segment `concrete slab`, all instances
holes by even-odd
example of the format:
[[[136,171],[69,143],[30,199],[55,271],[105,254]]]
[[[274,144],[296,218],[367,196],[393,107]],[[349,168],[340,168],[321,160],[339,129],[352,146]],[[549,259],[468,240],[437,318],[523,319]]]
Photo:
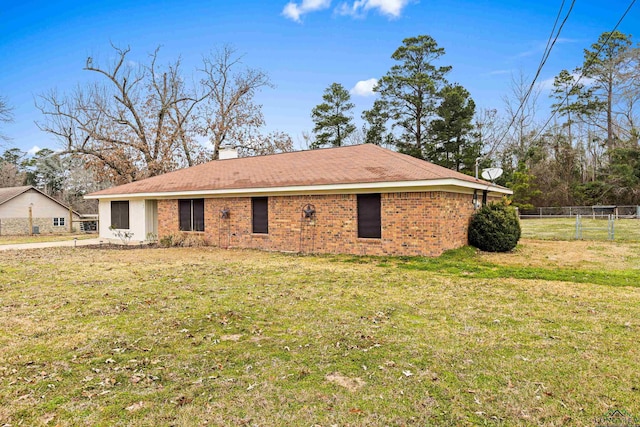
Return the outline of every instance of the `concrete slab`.
[[[72,240],[45,242],[30,243],[16,244],[0,245],[0,251],[13,250],[36,249],[42,248],[57,247],[68,247],[94,245],[99,244],[102,239],[96,238],[91,239],[85,239],[76,241]]]

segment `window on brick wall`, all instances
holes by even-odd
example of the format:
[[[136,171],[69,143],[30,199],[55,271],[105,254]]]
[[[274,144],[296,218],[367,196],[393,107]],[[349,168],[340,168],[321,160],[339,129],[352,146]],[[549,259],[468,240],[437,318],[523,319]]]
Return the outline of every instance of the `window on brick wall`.
[[[268,197],[252,197],[252,232],[259,234],[268,234]]]
[[[65,226],[65,218],[63,217],[59,217],[57,218],[53,218],[53,226]]]
[[[111,226],[116,229],[129,229],[129,201],[111,201]]]
[[[179,206],[179,229],[182,231],[199,231],[201,232],[205,230],[204,209],[204,199],[181,199],[178,204]]]
[[[363,194],[357,196],[358,234],[358,238],[381,238],[381,198],[380,194]]]

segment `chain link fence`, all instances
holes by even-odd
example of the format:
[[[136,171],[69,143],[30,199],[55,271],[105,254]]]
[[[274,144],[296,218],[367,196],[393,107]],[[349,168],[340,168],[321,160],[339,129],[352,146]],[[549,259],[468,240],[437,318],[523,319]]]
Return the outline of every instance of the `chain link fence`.
[[[587,218],[598,219],[608,219],[609,216],[613,216],[615,219],[622,218],[640,218],[640,206],[611,206],[598,205],[594,206],[578,206],[556,207],[539,207],[531,209],[519,209],[520,218],[565,218],[574,217],[580,215]]]

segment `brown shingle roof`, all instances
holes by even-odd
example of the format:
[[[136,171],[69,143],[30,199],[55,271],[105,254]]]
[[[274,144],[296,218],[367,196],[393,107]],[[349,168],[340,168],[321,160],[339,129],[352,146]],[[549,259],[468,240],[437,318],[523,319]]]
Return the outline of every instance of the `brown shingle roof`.
[[[33,188],[32,186],[19,186],[21,187],[16,187],[0,188],[0,205],[12,199]]]
[[[92,193],[88,196],[102,196],[147,193],[265,188],[388,182],[419,181],[442,179],[450,179],[495,186],[489,183],[419,159],[370,144],[359,145],[234,159],[218,160]]]

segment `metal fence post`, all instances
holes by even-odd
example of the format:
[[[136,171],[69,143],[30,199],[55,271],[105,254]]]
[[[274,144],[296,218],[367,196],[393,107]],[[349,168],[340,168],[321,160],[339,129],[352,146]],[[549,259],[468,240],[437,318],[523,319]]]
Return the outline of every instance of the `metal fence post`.
[[[613,215],[609,215],[608,228],[608,236],[609,240],[615,240],[615,218]]]

